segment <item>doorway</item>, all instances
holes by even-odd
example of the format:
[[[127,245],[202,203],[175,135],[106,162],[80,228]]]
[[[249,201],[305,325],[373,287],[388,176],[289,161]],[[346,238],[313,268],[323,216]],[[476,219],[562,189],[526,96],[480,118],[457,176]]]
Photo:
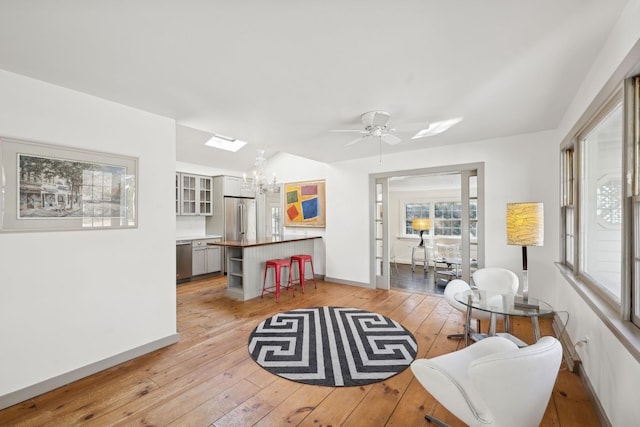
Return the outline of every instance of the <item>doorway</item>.
[[[484,165],[480,163],[414,170],[398,171],[372,175],[370,183],[373,209],[372,220],[372,279],[378,289],[396,288],[440,294],[450,279],[457,277],[471,283],[471,272],[484,264],[483,214],[484,208]],[[445,258],[456,263],[438,263],[437,261]],[[425,223],[426,218],[428,226],[416,225]]]

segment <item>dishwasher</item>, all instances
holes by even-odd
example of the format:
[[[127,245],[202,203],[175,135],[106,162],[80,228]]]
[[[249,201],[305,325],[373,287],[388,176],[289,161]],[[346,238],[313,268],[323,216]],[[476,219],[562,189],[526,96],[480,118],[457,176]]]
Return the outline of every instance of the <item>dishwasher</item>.
[[[178,283],[190,280],[192,276],[192,244],[191,240],[178,240],[176,243],[176,282]]]

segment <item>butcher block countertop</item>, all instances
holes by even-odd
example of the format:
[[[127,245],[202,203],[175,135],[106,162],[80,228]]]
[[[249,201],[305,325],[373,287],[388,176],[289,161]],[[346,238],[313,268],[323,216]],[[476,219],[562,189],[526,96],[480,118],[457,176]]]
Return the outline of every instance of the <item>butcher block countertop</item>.
[[[273,237],[261,239],[227,241],[211,242],[207,245],[243,248],[276,244],[321,238],[322,236],[296,236]]]

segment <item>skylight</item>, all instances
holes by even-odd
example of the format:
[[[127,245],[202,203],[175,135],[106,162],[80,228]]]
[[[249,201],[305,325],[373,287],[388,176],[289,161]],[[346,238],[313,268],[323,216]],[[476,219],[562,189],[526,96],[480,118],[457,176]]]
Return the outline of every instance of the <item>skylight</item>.
[[[232,152],[236,152],[248,143],[237,139],[227,137],[222,135],[214,134],[209,140],[205,142],[205,145],[216,148]]]

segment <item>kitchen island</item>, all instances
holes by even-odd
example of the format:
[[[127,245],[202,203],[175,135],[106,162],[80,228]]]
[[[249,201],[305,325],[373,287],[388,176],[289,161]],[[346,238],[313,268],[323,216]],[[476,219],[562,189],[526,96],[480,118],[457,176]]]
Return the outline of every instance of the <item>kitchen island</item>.
[[[262,292],[265,264],[267,260],[273,259],[288,258],[293,255],[304,254],[314,255],[314,240],[322,236],[285,236],[251,240],[210,242],[208,245],[225,247],[226,249],[227,296],[239,300],[247,300],[260,296]]]

